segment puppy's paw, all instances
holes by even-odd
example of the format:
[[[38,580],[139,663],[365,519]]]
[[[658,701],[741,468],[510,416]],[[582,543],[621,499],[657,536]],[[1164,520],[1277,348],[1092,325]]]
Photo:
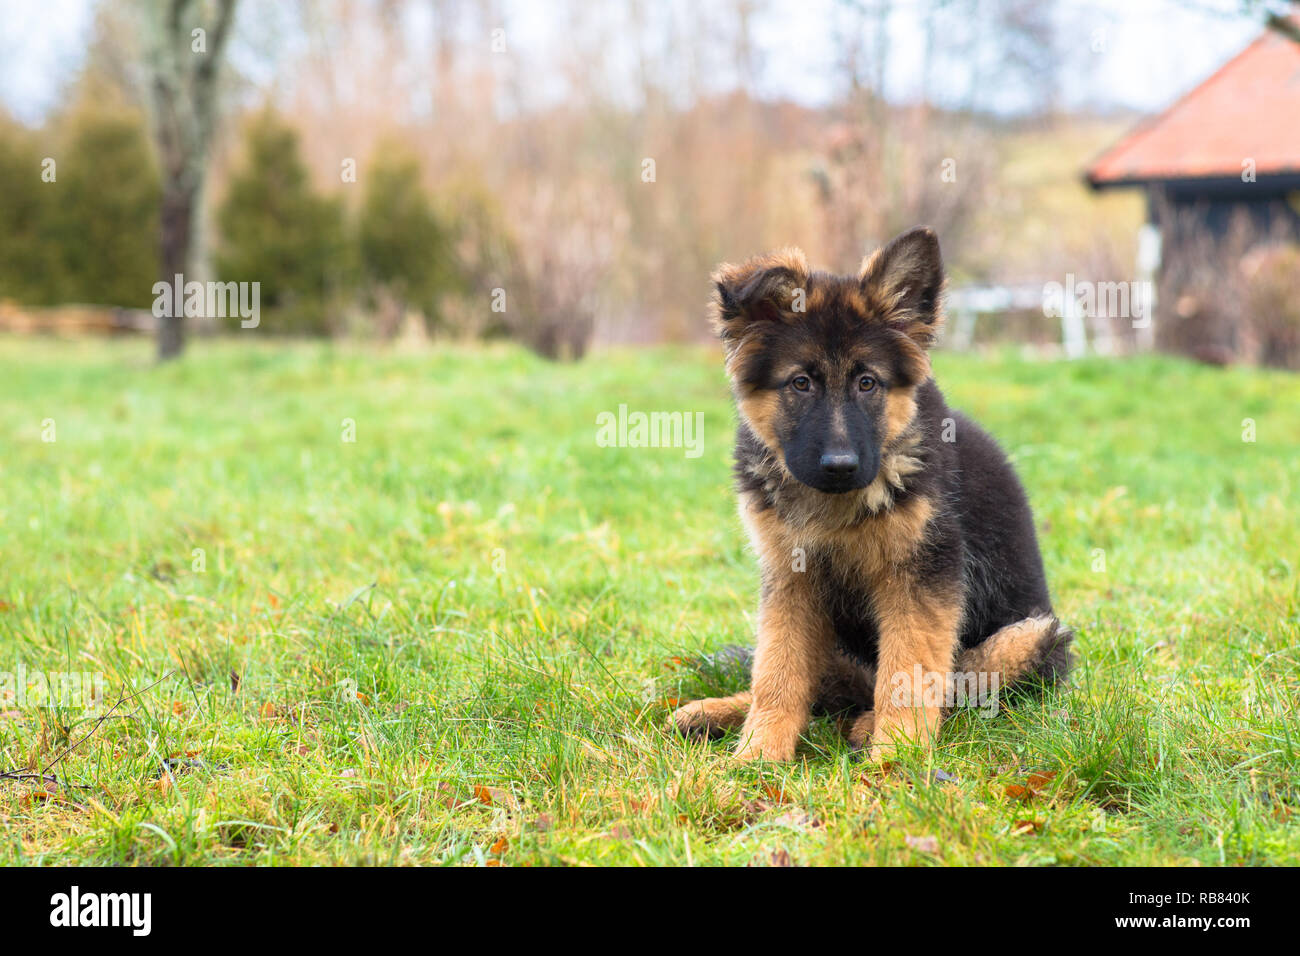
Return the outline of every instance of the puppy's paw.
[[[671,716],[669,727],[684,736],[695,738],[719,738],[728,731],[742,726],[749,708],[750,694],[745,692],[724,698],[708,698],[692,702],[677,709]]]
[[[792,745],[788,747],[768,746],[754,744],[744,744],[735,751],[734,756],[736,760],[747,763],[761,760],[767,762],[777,762],[781,763],[794,761],[795,749]]]
[[[841,726],[841,730],[848,743],[856,751],[865,750],[869,745],[874,731],[875,719],[874,711],[865,711],[845,721]]]
[[[769,762],[790,762],[794,760],[796,748],[799,738],[798,732],[791,733],[787,732],[777,733],[768,728],[751,729],[746,727],[742,732],[742,737],[734,755],[736,759],[742,762],[752,762],[758,760]]]
[[[874,763],[881,763],[892,760],[896,755],[896,745],[891,742],[885,742],[872,745],[868,752],[868,760]]]
[[[707,712],[704,706],[705,701],[695,701],[678,708],[672,713],[668,722],[670,730],[684,737],[695,739],[709,738],[715,735],[709,724]]]

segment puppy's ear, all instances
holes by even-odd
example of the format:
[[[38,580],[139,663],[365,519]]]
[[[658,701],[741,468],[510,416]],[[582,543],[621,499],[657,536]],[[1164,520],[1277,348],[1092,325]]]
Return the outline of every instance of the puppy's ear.
[[[734,348],[746,334],[761,323],[792,320],[795,314],[793,302],[797,290],[806,290],[809,272],[803,251],[792,247],[768,255],[757,257],[738,265],[723,264],[713,273],[714,293],[711,311],[713,329],[730,349]]]
[[[862,292],[872,313],[925,349],[932,347],[942,325],[943,317],[940,299],[944,284],[944,272],[938,238],[928,227],[918,227],[901,234],[864,260],[860,274]]]

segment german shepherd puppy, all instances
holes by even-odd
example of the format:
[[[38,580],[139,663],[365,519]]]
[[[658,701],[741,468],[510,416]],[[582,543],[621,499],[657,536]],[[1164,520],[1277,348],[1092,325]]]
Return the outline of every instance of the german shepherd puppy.
[[[801,250],[789,249],[715,271],[712,323],[723,342],[739,418],[734,461],[741,516],[760,561],[762,584],[750,692],[693,702],[675,711],[672,722],[683,734],[712,736],[740,727],[739,758],[790,761],[813,712],[839,713],[850,741],[878,758],[902,741],[932,742],[958,679],[980,675],[996,688],[1033,675],[1050,683],[1066,676],[1072,635],[1053,614],[1026,494],[998,444],[973,421],[948,407],[932,376],[928,351],[942,323],[943,266],[937,237],[921,227],[899,236],[865,260],[857,277],[810,271]]]

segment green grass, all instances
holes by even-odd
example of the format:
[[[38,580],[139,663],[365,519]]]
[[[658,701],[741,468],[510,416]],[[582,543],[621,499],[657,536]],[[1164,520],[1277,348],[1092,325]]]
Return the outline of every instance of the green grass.
[[[796,764],[741,767],[728,759],[726,744],[683,743],[663,731],[671,700],[739,689],[744,675],[689,666],[698,653],[751,638],[757,577],[729,491],[730,407],[716,354],[684,349],[600,353],[581,365],[552,365],[506,347],[400,355],[311,346],[244,347],[199,341],[184,362],[154,368],[145,343],[0,342],[0,670],[103,672],[110,694],[142,692],[97,728],[77,710],[0,699],[0,770],[40,769],[94,730],[55,766],[58,787],[0,778],[0,862],[134,864],[685,864],[803,863],[1300,864],[1299,608],[1296,561],[1300,558],[1300,379],[1280,374],[1203,368],[1167,358],[1049,363],[939,356],[939,376],[952,403],[974,414],[1006,444],[1030,490],[1057,609],[1079,632],[1080,665],[1068,692],[1014,702],[993,720],[958,714],[933,755],[905,754],[885,774],[851,754],[830,725],[815,722]],[[597,447],[595,417],[618,407],[703,412],[705,453]],[[1056,773],[1025,801],[1007,793],[1037,771]],[[1244,418],[1254,419],[1257,442],[1242,442]],[[341,440],[345,418],[355,421],[355,443]]]

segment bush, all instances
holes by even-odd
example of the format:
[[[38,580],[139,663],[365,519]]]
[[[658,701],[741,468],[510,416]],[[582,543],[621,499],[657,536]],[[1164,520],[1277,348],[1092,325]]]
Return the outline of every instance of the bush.
[[[421,185],[420,165],[415,158],[398,150],[382,150],[365,174],[365,188],[358,228],[360,260],[375,303],[386,303],[378,320],[381,333],[395,334],[407,308],[419,309],[436,326],[441,324],[442,297],[463,292],[467,284],[456,260],[453,229],[436,213],[432,201]]]
[[[61,253],[52,241],[49,218],[55,186],[41,180],[41,154],[35,134],[18,124],[6,119],[0,122],[0,182],[4,183],[5,196],[0,205],[0,301],[7,298],[30,305],[53,304],[60,284]]]
[[[217,215],[218,249],[214,262],[222,281],[259,281],[263,327],[273,332],[293,334],[326,334],[340,329],[343,304],[354,291],[356,274],[346,231],[342,201],[320,195],[314,191],[300,153],[298,133],[268,109],[253,118],[246,129],[246,155],[242,166],[235,171]]]
[[[0,133],[0,181],[5,182],[5,201],[0,206],[0,294],[34,306],[70,302],[143,308],[151,306],[158,267],[158,221],[161,192],[143,117],[131,110],[88,106],[74,110],[50,131],[48,158],[36,135],[8,123]],[[54,181],[42,180],[44,159],[54,159]]]
[[[1293,369],[1300,368],[1300,245],[1276,245],[1258,249],[1243,260],[1242,269],[1246,277],[1246,298],[1249,325],[1252,330],[1257,361],[1263,365]]]
[[[64,281],[61,300],[148,309],[154,300],[153,287],[158,280],[161,187],[145,122],[138,113],[100,113],[91,106],[71,119],[64,160],[60,164],[51,225],[62,252]]]
[[[615,249],[627,223],[610,215],[614,198],[598,187],[576,184],[562,191],[549,184],[539,184],[529,202],[515,212],[515,260],[510,287],[514,300],[508,307],[508,333],[547,359],[580,360],[590,346],[603,304],[602,291],[614,261]]]

